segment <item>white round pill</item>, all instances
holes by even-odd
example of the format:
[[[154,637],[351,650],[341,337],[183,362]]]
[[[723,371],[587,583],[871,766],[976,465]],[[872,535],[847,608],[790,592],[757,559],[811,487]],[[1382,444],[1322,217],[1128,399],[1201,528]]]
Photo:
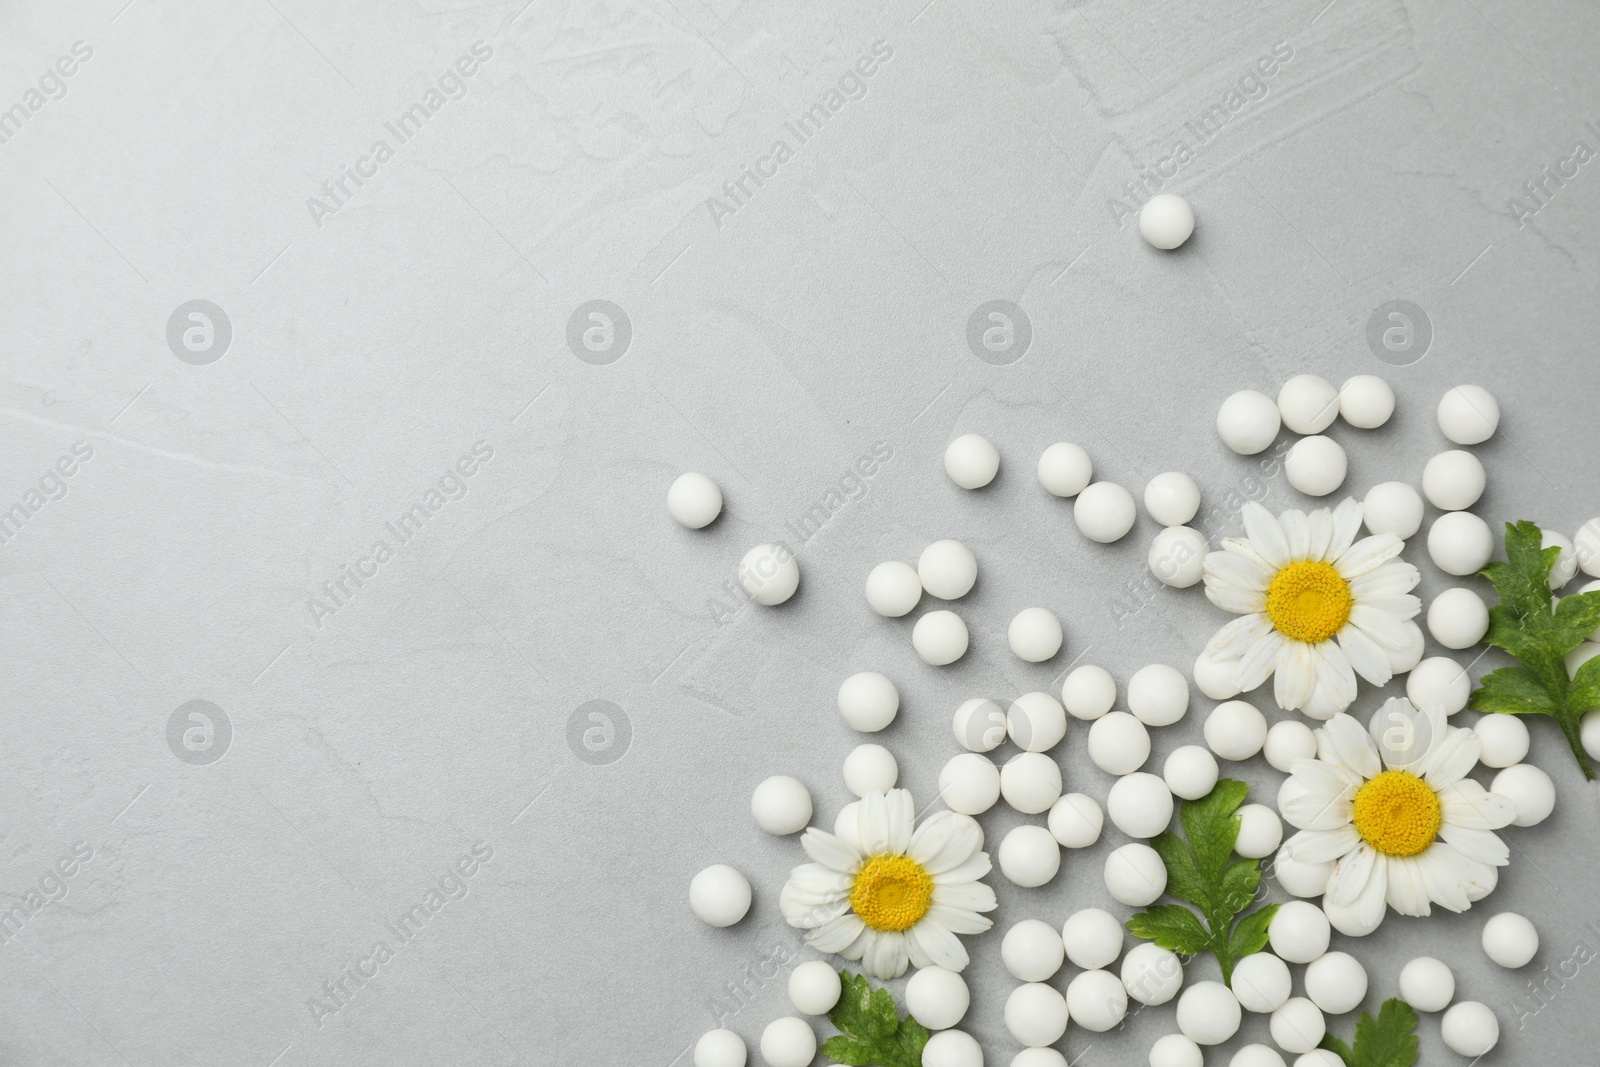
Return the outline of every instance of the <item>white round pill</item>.
[[[1001,841],[998,851],[998,864],[1003,875],[1014,884],[1028,888],[1044,885],[1054,878],[1060,867],[1060,846],[1045,827],[1029,824],[1012,828]]]
[[[1202,981],[1188,986],[1180,996],[1176,1011],[1177,1023],[1183,1034],[1200,1045],[1215,1045],[1226,1041],[1238,1031],[1242,1015],[1241,1008],[1232,991],[1220,982]]]
[[[1255,1043],[1243,1046],[1229,1059],[1228,1067],[1286,1067],[1285,1061],[1277,1050],[1263,1044]]]
[[[1107,911],[1097,908],[1087,908],[1075,912],[1064,922],[1061,934],[1067,957],[1075,966],[1088,970],[1106,968],[1121,954],[1125,932],[1120,922]]]
[[[767,1025],[760,1040],[760,1049],[763,1060],[770,1067],[808,1067],[816,1057],[817,1043],[813,1029],[805,1020],[792,1016],[777,1019]]]
[[[1164,250],[1176,249],[1185,243],[1192,234],[1195,224],[1195,217],[1191,206],[1187,200],[1175,194],[1163,193],[1153,197],[1144,204],[1140,211],[1138,224],[1141,235],[1153,247]]]
[[[1134,907],[1144,907],[1154,902],[1166,889],[1167,871],[1159,855],[1150,846],[1140,843],[1130,843],[1113,850],[1106,859],[1103,872],[1106,885],[1112,897],[1120,903]]]
[[[717,518],[723,508],[723,496],[717,484],[706,475],[695,472],[687,472],[675,479],[669,488],[667,496],[667,508],[672,518],[687,529],[699,529],[708,525]]]
[[[1438,423],[1446,438],[1456,444],[1476,445],[1490,438],[1496,431],[1500,416],[1499,404],[1488,391],[1477,385],[1464,385],[1452,388],[1442,397],[1437,410]]]
[[[1418,957],[1408,962],[1401,970],[1398,982],[1400,997],[1417,1011],[1432,1012],[1443,1011],[1450,1003],[1455,993],[1455,980],[1451,969],[1441,961],[1432,957]]]
[[[1260,752],[1267,736],[1267,723],[1264,715],[1250,703],[1240,700],[1232,700],[1219,705],[1208,715],[1202,730],[1207,744],[1216,755],[1226,760],[1239,761],[1248,759]]]
[[[842,987],[840,976],[829,963],[819,960],[812,960],[798,965],[790,974],[787,985],[789,999],[796,1009],[804,1014],[816,1016],[825,1015],[835,1007],[841,995]]]
[[[1059,619],[1047,609],[1034,607],[1024,609],[1013,618],[1008,628],[1008,643],[1013,653],[1021,660],[1032,663],[1044,662],[1057,654],[1063,644],[1063,631]]]
[[[1331,1051],[1318,1048],[1304,1054],[1296,1059],[1293,1067],[1345,1067],[1345,1063],[1338,1055]]]
[[[1081,1028],[1094,1032],[1104,1032],[1122,1023],[1127,1013],[1128,996],[1119,978],[1110,972],[1103,970],[1086,970],[1071,979],[1066,992],[1066,1000],[1070,1020]]]
[[[1573,537],[1574,551],[1579,567],[1583,573],[1592,577],[1600,577],[1600,518],[1594,518],[1585,523]]]
[[[1318,497],[1325,496],[1337,490],[1344,482],[1349,467],[1344,448],[1331,438],[1318,435],[1303,438],[1290,449],[1284,461],[1285,474],[1291,486],[1305,494]]]
[[[1498,1042],[1499,1032],[1498,1020],[1491,1009],[1478,1001],[1463,1001],[1452,1006],[1441,1019],[1441,1037],[1448,1048],[1462,1056],[1480,1057],[1492,1050]]]
[[[1062,686],[1062,702],[1066,711],[1079,720],[1091,721],[1099,718],[1108,712],[1115,703],[1116,695],[1116,684],[1110,673],[1103,668],[1092,665],[1085,665],[1072,670],[1065,679]]]
[[[1371,375],[1356,375],[1346,380],[1340,388],[1338,399],[1339,414],[1352,426],[1363,429],[1373,429],[1384,425],[1393,414],[1396,400],[1393,390],[1384,379]]]
[[[780,544],[764,543],[749,550],[742,559],[738,569],[738,579],[745,592],[755,603],[765,606],[774,606],[784,603],[792,597],[798,586],[800,574],[797,560],[787,547]]]
[[[1149,1056],[1149,1067],[1204,1067],[1203,1053],[1197,1044],[1182,1034],[1168,1034],[1157,1040],[1151,1049]]]
[[[944,765],[939,776],[940,797],[951,810],[968,815],[978,815],[990,809],[1000,797],[1001,781],[999,770],[988,757],[973,752],[955,755]]]
[[[1016,923],[1008,930],[1001,944],[1002,962],[1012,976],[1022,982],[1046,982],[1060,970],[1065,957],[1064,946],[1060,933],[1052,926],[1040,920],[1030,919]]]
[[[1194,517],[1198,510],[1201,498],[1199,489],[1194,481],[1188,474],[1180,472],[1165,472],[1154,477],[1147,484],[1143,493],[1145,509],[1157,522],[1166,527],[1186,526]]]
[[[844,762],[843,775],[847,787],[855,796],[863,798],[872,793],[886,793],[894,787],[898,779],[898,765],[895,757],[887,748],[876,744],[862,744],[853,749]]]
[[[1477,573],[1489,562],[1494,550],[1494,538],[1487,524],[1478,516],[1467,511],[1445,512],[1429,528],[1427,544],[1430,557],[1439,568],[1449,574],[1463,576]]]
[[[703,922],[712,927],[727,927],[740,921],[748,912],[751,901],[751,888],[745,877],[731,866],[717,863],[705,868],[695,875],[691,882],[689,896],[691,911]]]
[[[1012,704],[1006,715],[1007,732],[1013,743],[1026,752],[1043,753],[1053,748],[1063,739],[1067,726],[1065,712],[1060,703],[1046,692],[1031,692],[1018,697]]]
[[[1273,443],[1281,427],[1281,416],[1276,402],[1264,394],[1254,390],[1242,390],[1231,395],[1222,404],[1217,415],[1216,426],[1220,437],[1231,450],[1240,455],[1254,455],[1263,451]]]
[[[1147,726],[1168,726],[1182,719],[1188,707],[1190,695],[1188,681],[1179,670],[1164,664],[1151,664],[1138,669],[1128,682],[1127,702],[1130,712]]]
[[[1204,559],[1209,550],[1208,542],[1198,531],[1186,526],[1170,526],[1159,532],[1153,540],[1147,555],[1147,565],[1154,576],[1165,585],[1174,588],[1189,588],[1199,583],[1204,575]]]
[[[1243,1009],[1257,1013],[1269,1013],[1275,1011],[1286,1003],[1291,993],[1291,977],[1287,964],[1272,953],[1258,951],[1242,958],[1234,966],[1230,987]]]
[[[921,1067],[983,1067],[984,1060],[981,1046],[972,1036],[962,1031],[951,1029],[934,1033],[924,1047],[921,1060]]]
[[[1177,995],[1183,980],[1182,961],[1176,954],[1152,942],[1141,942],[1125,954],[1120,970],[1120,977],[1129,996],[1138,1003],[1148,1006],[1155,1006],[1166,1003]]]
[[[913,628],[912,639],[913,648],[926,663],[935,666],[943,666],[959,660],[968,650],[969,636],[965,622],[952,611],[941,609],[926,613],[918,619]]]
[[[1015,1055],[1011,1061],[1010,1067],[1069,1067],[1068,1062],[1063,1054],[1052,1048],[1024,1048]]]
[[[1268,937],[1273,953],[1288,963],[1309,964],[1326,953],[1331,938],[1331,928],[1326,916],[1319,907],[1304,900],[1293,900],[1280,905],[1268,926]]]
[[[1408,619],[1403,625],[1410,642],[1404,649],[1384,649],[1389,659],[1392,673],[1396,675],[1407,673],[1415,668],[1423,658],[1426,648],[1426,642],[1420,626]]]
[[[903,561],[887,561],[877,565],[869,574],[865,588],[865,595],[870,607],[880,616],[896,618],[906,615],[916,607],[922,596],[922,585],[915,569]]]
[[[1103,828],[1104,815],[1100,806],[1093,798],[1081,793],[1071,793],[1063,796],[1052,806],[1047,820],[1048,828],[1059,844],[1067,848],[1084,848],[1093,845],[1098,839]]]
[[[1324,1013],[1337,1015],[1352,1011],[1365,997],[1368,986],[1368,978],[1364,967],[1353,956],[1341,951],[1332,951],[1325,954],[1308,965],[1303,978],[1306,994]]]
[[[1296,433],[1304,435],[1321,434],[1339,414],[1340,392],[1326,380],[1313,374],[1301,374],[1290,378],[1280,389],[1277,402],[1283,424]]]
[[[1268,729],[1263,746],[1263,753],[1268,763],[1275,769],[1287,774],[1291,773],[1296,760],[1314,758],[1317,750],[1315,736],[1311,728],[1296,720],[1284,720],[1274,724]]]
[[[998,472],[1000,457],[996,447],[986,438],[974,432],[957,437],[947,446],[944,456],[944,466],[947,474],[955,484],[962,488],[971,490],[987,486],[994,478]]]
[[[1012,1037],[1024,1046],[1041,1047],[1053,1044],[1064,1034],[1069,1018],[1068,1006],[1063,995],[1051,986],[1040,983],[1030,983],[1015,988],[1007,999],[1004,1011],[1005,1024]]]
[[[1281,846],[1273,862],[1272,874],[1285,891],[1296,897],[1307,898],[1323,896],[1334,869],[1334,861],[1307,862],[1296,857],[1288,846]],[[1280,807],[1282,802],[1280,793]]]
[[[1479,738],[1481,745],[1480,761],[1484,766],[1497,769],[1506,768],[1519,763],[1527,756],[1530,745],[1530,737],[1527,726],[1517,714],[1484,714],[1472,727]]]
[[[983,698],[975,698],[966,701],[958,707],[953,720],[953,732],[959,743],[970,752],[989,752],[1004,742],[1007,735],[1007,721],[1006,714],[996,701]]]
[[[1089,456],[1079,445],[1066,442],[1060,442],[1051,445],[1043,452],[1037,466],[1038,479],[1043,487],[1053,495],[1064,498],[1074,497],[1091,483],[1093,472],[1093,466]]]
[[[1274,1042],[1287,1053],[1305,1053],[1316,1049],[1326,1034],[1325,1020],[1320,1009],[1307,998],[1295,997],[1289,999],[1271,1014],[1270,1031]]]
[[[931,596],[945,600],[955,600],[967,595],[977,579],[977,562],[972,552],[961,542],[951,539],[943,539],[928,545],[919,556],[917,572],[923,588]]]
[[[1106,811],[1115,826],[1130,837],[1149,839],[1165,831],[1172,817],[1174,805],[1172,794],[1161,777],[1145,772],[1135,772],[1118,778],[1107,795]]]
[[[1226,700],[1239,695],[1241,691],[1237,684],[1238,670],[1238,661],[1220,661],[1202,651],[1195,661],[1192,671],[1195,685],[1204,695],[1213,700]]]
[[[1471,589],[1457,587],[1445,591],[1435,598],[1429,606],[1426,619],[1429,631],[1437,642],[1448,649],[1459,650],[1474,646],[1484,638],[1489,625],[1488,609],[1482,598]]]
[[[1139,769],[1149,757],[1150,741],[1147,729],[1137,718],[1127,712],[1110,712],[1097,720],[1091,726],[1087,748],[1091,761],[1102,770],[1110,774],[1121,776]]]
[[[1061,797],[1062,779],[1060,765],[1048,755],[1038,752],[1024,752],[1011,758],[1001,767],[1000,778],[1002,795],[1014,810],[1027,814],[1038,814],[1047,810]]]
[[[931,1030],[943,1030],[951,1028],[961,1021],[970,1006],[970,991],[960,973],[936,966],[917,969],[908,981],[905,990],[905,999],[908,1012],[919,1023]]]
[[[1278,815],[1272,808],[1262,804],[1247,804],[1239,808],[1240,827],[1234,849],[1241,857],[1259,859],[1275,854],[1283,838],[1283,827]]]
[[[1482,942],[1485,953],[1497,964],[1508,969],[1521,968],[1533,959],[1539,948],[1539,935],[1533,923],[1522,915],[1511,912],[1502,912],[1490,918],[1484,926],[1482,933]]]
[[[1548,579],[1549,589],[1560,590],[1575,577],[1578,567],[1578,560],[1573,542],[1559,532],[1548,529],[1542,529],[1541,548],[1559,547],[1560,551],[1557,559],[1550,572]]]
[[[1174,750],[1165,760],[1162,777],[1171,794],[1186,800],[1197,800],[1211,792],[1219,778],[1219,769],[1215,758],[1210,751],[1200,746],[1186,745]]]
[[[1419,531],[1424,515],[1424,503],[1416,489],[1408,483],[1392,481],[1372,486],[1363,500],[1363,521],[1371,534],[1391,533],[1403,540],[1408,540]]]
[[[1582,746],[1592,759],[1600,760],[1600,708],[1585,713],[1580,721],[1580,738]]]
[[[1472,507],[1480,498],[1486,486],[1486,475],[1481,462],[1474,454],[1461,450],[1451,450],[1433,456],[1425,466],[1422,482],[1423,492],[1428,501],[1441,510],[1457,511]]]
[[[725,1029],[718,1029],[706,1032],[696,1043],[693,1055],[693,1067],[746,1067],[747,1051],[744,1041],[735,1032]]]
[[[837,706],[841,716],[850,727],[860,732],[877,732],[889,725],[895,719],[899,705],[899,691],[887,677],[877,672],[861,672],[846,678],[838,691]]]
[[[1406,683],[1407,698],[1419,711],[1437,710],[1448,716],[1454,715],[1466,707],[1473,686],[1470,677],[1457,661],[1446,657],[1430,657],[1420,662],[1408,675]]]
[[[784,775],[770,777],[761,782],[752,794],[751,811],[757,826],[767,833],[780,836],[796,833],[808,826],[813,813],[812,799],[806,787],[795,778]]]
[[[1136,519],[1136,509],[1132,495],[1119,484],[1103,481],[1092,484],[1079,493],[1074,503],[1074,519],[1080,531],[1091,540],[1101,543],[1115,542],[1128,533]]]

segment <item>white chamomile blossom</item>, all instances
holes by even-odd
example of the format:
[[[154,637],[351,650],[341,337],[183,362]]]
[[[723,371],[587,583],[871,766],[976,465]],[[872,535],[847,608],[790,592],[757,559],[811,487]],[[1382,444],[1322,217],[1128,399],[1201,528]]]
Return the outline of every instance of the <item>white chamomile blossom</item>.
[[[1448,726],[1437,708],[1419,712],[1405,699],[1388,700],[1372,725],[1375,734],[1388,722],[1408,723],[1421,737],[1395,751],[1386,738],[1382,745],[1350,715],[1338,714],[1316,731],[1317,757],[1297,760],[1279,792],[1278,805],[1284,819],[1299,830],[1279,853],[1307,865],[1336,861],[1325,890],[1323,906],[1335,928],[1360,937],[1380,925],[1387,905],[1402,915],[1427,916],[1433,903],[1459,913],[1492,890],[1509,858],[1508,847],[1493,831],[1511,823],[1516,810],[1511,800],[1488,791],[1467,776],[1480,759],[1480,740],[1472,730]]]
[[[967,815],[939,810],[917,826],[911,793],[897,788],[886,793],[871,793],[862,799],[852,833],[841,836],[812,827],[801,837],[801,845],[814,862],[795,867],[780,896],[780,908],[789,925],[806,930],[806,942],[818,951],[860,961],[865,974],[881,980],[899,977],[911,965],[961,971],[970,959],[959,937],[989,930],[992,920],[981,914],[998,906],[993,889],[979,880],[992,869],[979,824]]]
[[[1398,558],[1405,542],[1391,533],[1356,540],[1363,518],[1362,504],[1349,498],[1333,510],[1287,511],[1276,518],[1257,502],[1246,503],[1241,513],[1246,537],[1225,539],[1221,550],[1209,553],[1203,562],[1206,595],[1218,607],[1241,616],[1218,631],[1205,648],[1209,658],[1235,667],[1235,686],[1248,692],[1272,677],[1278,706],[1324,720],[1350,706],[1357,694],[1357,674],[1373,685],[1384,685],[1392,676],[1391,657],[1411,646],[1420,600],[1410,592],[1420,580],[1416,567]]]

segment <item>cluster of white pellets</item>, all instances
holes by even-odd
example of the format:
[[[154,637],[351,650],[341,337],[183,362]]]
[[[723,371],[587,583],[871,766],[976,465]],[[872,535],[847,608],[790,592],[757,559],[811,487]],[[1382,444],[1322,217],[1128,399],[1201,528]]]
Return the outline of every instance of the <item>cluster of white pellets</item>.
[[[792,598],[798,587],[800,575],[798,562],[787,546],[777,543],[763,543],[752,548],[742,557],[736,572],[739,585],[755,604],[776,607]],[[709,476],[696,472],[687,472],[676,478],[668,489],[667,508],[669,515],[686,529],[699,530],[711,524],[722,512],[724,501],[720,487]]]
[[[1492,1009],[1478,1000],[1453,1002],[1456,990],[1456,981],[1451,968],[1439,959],[1424,956],[1413,959],[1402,968],[1398,981],[1399,995],[1416,1011],[1428,1013],[1444,1012],[1440,1022],[1441,1038],[1451,1050],[1465,1057],[1479,1057],[1491,1051],[1499,1041],[1499,1023]],[[1535,950],[1537,946],[1537,935],[1533,934]],[[1489,935],[1486,927],[1485,940],[1487,946]],[[1532,933],[1531,923],[1527,932]]]
[[[1282,384],[1276,401],[1256,390],[1243,390],[1230,395],[1219,408],[1216,424],[1219,435],[1228,447],[1240,455],[1255,455],[1270,447],[1283,427],[1301,436],[1284,457],[1284,471],[1292,487],[1309,496],[1324,497],[1343,486],[1349,467],[1344,447],[1323,433],[1339,418],[1359,429],[1375,429],[1387,423],[1396,407],[1393,390],[1384,379],[1370,375],[1356,375],[1337,388],[1319,376],[1300,373]]]

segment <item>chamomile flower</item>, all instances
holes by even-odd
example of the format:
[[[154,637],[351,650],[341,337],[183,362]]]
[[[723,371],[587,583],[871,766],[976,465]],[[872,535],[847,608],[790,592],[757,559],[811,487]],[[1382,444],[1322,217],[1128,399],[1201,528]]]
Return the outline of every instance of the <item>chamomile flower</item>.
[[[860,961],[865,974],[878,979],[898,978],[910,965],[961,971],[970,959],[958,936],[984,932],[993,922],[982,914],[997,907],[994,891],[980,880],[991,868],[980,825],[971,817],[950,811],[938,811],[918,825],[910,792],[896,789],[863,797],[852,832],[842,836],[810,827],[800,841],[812,862],[794,869],[780,896],[781,911],[789,925],[806,930],[806,942],[818,951]]]
[[[1398,558],[1405,542],[1391,533],[1356,540],[1362,521],[1362,504],[1349,498],[1333,510],[1287,511],[1276,518],[1257,502],[1246,503],[1241,513],[1246,537],[1225,539],[1221,550],[1208,553],[1203,564],[1206,595],[1218,607],[1241,616],[1215,634],[1205,648],[1212,661],[1234,665],[1236,688],[1252,691],[1272,676],[1278,706],[1324,720],[1349,707],[1357,694],[1357,675],[1378,686],[1392,677],[1391,657],[1410,646],[1421,601],[1410,592],[1420,580],[1416,567]]]
[[[1317,757],[1297,760],[1279,793],[1278,806],[1286,821],[1300,830],[1284,844],[1281,854],[1310,865],[1336,861],[1324,894],[1323,908],[1340,931],[1360,937],[1380,925],[1387,906],[1404,915],[1427,916],[1433,903],[1459,913],[1492,890],[1509,858],[1508,847],[1493,831],[1509,824],[1515,815],[1515,804],[1466,777],[1479,760],[1480,740],[1472,730],[1448,726],[1438,709],[1418,711],[1402,698],[1388,701],[1375,721],[1374,730],[1391,721],[1415,723],[1430,742],[1420,754],[1379,744],[1353,717],[1340,713],[1316,731]]]

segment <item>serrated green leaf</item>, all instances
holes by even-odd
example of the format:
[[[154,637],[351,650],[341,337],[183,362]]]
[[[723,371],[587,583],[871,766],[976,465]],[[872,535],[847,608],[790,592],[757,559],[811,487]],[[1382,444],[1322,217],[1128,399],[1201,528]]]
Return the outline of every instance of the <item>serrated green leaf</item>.
[[[892,995],[886,990],[881,988],[872,992],[862,1019],[863,1028],[862,1036],[880,1041],[892,1037],[898,1029],[900,1020]]]
[[[1199,800],[1183,803],[1180,818],[1188,845],[1194,855],[1196,867],[1204,881],[1212,884],[1219,883],[1232,856],[1240,825],[1236,812],[1248,793],[1248,786],[1241,781],[1221,778],[1211,792]]]
[[[1505,667],[1489,673],[1481,679],[1479,688],[1472,693],[1468,704],[1475,710],[1488,713],[1556,715],[1556,709],[1545,686],[1524,667]]]
[[[1160,857],[1167,871],[1166,892],[1175,898],[1204,908],[1209,905],[1206,885],[1195,865],[1193,856],[1183,839],[1174,833],[1166,832],[1149,841],[1150,846]]]
[[[1347,1044],[1330,1033],[1325,1035],[1319,1047],[1334,1052],[1347,1067],[1354,1067],[1353,1053]]]
[[[1563,655],[1589,638],[1600,626],[1600,590],[1564,596],[1554,611],[1551,639],[1554,647],[1558,647]]]
[[[873,989],[865,977],[841,969],[841,997],[828,1017],[841,1034],[827,1039],[820,1047],[823,1055],[838,1063],[854,1067],[920,1067],[922,1050],[929,1038],[928,1031],[908,1015],[902,1021],[893,998],[887,989]]]
[[[1569,693],[1569,704],[1575,712],[1581,715],[1600,706],[1600,655],[1586,661],[1575,674]]]
[[[872,1056],[873,1050],[871,1046],[857,1040],[840,1035],[836,1035],[825,1040],[820,1047],[821,1054],[832,1062],[850,1067],[867,1067],[875,1062]]]
[[[1268,927],[1279,906],[1275,903],[1265,906],[1246,916],[1237,923],[1229,937],[1229,950],[1232,957],[1237,960],[1262,950],[1268,944]]]
[[[1527,521],[1506,524],[1504,544],[1507,561],[1491,563],[1482,571],[1494,586],[1501,604],[1519,616],[1531,616],[1541,612],[1548,613],[1552,597],[1548,582],[1550,572],[1559,554],[1559,549],[1542,549],[1542,532],[1537,524]]]
[[[1384,1001],[1376,1018],[1364,1012],[1357,1021],[1353,1043],[1347,1046],[1329,1033],[1320,1046],[1338,1054],[1348,1067],[1411,1067],[1418,1057],[1418,1043],[1414,1031],[1417,1021],[1415,1013],[1402,999],[1392,998]]]
[[[1126,927],[1137,937],[1153,941],[1161,947],[1183,955],[1191,955],[1207,950],[1210,935],[1192,911],[1179,905],[1155,905],[1127,919]]]

